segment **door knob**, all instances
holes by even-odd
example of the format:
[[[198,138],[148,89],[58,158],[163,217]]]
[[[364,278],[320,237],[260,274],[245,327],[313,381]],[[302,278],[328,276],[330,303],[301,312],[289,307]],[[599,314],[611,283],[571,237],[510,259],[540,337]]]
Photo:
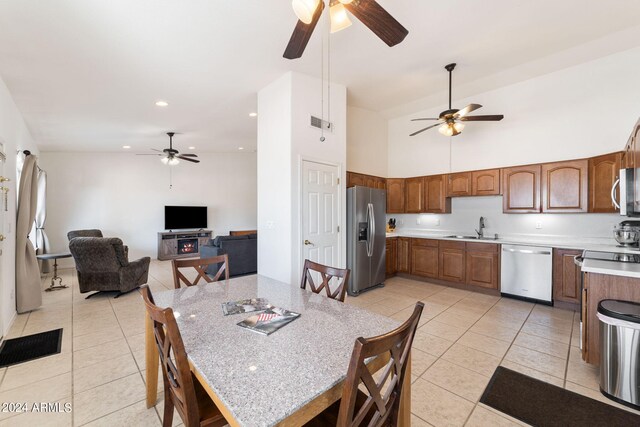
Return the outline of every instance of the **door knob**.
[[[4,241],[6,239],[4,235],[0,234],[0,241]]]
[[[307,245],[314,245],[311,241],[307,240],[304,240],[304,244]]]
[[[8,178],[3,177],[5,176],[0,176],[0,183],[8,181],[10,181],[10,179]]]

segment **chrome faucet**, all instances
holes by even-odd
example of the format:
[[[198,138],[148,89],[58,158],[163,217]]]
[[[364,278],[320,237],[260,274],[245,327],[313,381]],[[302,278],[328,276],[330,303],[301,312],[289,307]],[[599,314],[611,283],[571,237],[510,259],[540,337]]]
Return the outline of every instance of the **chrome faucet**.
[[[484,236],[484,230],[485,226],[484,217],[481,216],[479,220],[479,229],[477,229],[475,230],[478,236],[478,238],[483,238]]]

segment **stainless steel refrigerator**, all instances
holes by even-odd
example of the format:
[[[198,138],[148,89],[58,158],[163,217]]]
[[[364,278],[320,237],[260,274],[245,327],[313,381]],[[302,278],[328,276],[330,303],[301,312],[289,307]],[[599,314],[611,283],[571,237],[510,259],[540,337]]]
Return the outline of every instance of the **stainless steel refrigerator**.
[[[356,186],[347,189],[347,265],[351,272],[348,289],[348,294],[354,296],[366,290],[384,283],[386,268],[385,261],[386,249],[386,191],[366,187]]]

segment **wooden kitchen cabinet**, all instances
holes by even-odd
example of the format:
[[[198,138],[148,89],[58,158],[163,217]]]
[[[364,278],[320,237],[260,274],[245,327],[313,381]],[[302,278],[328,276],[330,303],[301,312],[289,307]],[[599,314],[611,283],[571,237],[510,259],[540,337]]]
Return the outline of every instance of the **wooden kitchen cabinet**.
[[[500,245],[491,243],[484,243],[466,242],[466,283],[470,285],[479,286],[485,288],[499,290],[499,249]]]
[[[588,159],[571,161],[542,164],[541,190],[542,198],[542,212],[556,213],[575,212],[588,212]]]
[[[439,241],[439,278],[445,280],[453,282],[464,283],[465,281],[465,272],[466,268],[465,261],[465,242],[445,241]]]
[[[522,166],[506,168],[502,169],[503,207],[503,212],[508,213],[536,213],[540,212],[540,193],[541,171],[541,165],[530,165],[526,166]]]
[[[386,178],[375,176],[357,173],[349,171],[347,173],[347,188],[355,186],[363,186],[371,188],[386,189]]]
[[[439,266],[439,249],[438,240],[426,239],[417,239],[411,238],[411,274],[419,276],[434,278],[438,278]]]
[[[388,178],[386,183],[387,189],[387,213],[405,213],[405,180],[401,178]]]
[[[500,179],[500,169],[490,169],[492,170],[471,171],[471,190],[473,196],[482,196],[499,195],[501,194]]]
[[[608,275],[592,273],[584,273],[584,282],[582,312],[582,340],[583,360],[590,364],[599,365],[600,361],[600,349],[599,322],[596,315],[599,302],[605,299],[614,299],[626,301],[640,301],[640,279],[629,277]]]
[[[425,184],[425,177],[418,177],[414,178],[405,178],[405,213],[419,213],[424,212],[425,208],[424,196],[425,192],[424,188]]]
[[[581,269],[574,263],[574,257],[582,254],[582,250],[558,249],[553,249],[553,296],[554,300],[579,304],[580,302],[580,289]]]
[[[460,173],[454,173],[448,175],[447,184],[447,189],[446,193],[447,197],[451,197],[470,196],[472,193],[472,172],[462,172]]]
[[[588,199],[588,211],[595,213],[614,213],[618,211],[612,201],[611,196],[611,191],[614,183],[618,176],[621,165],[621,161],[622,153],[614,153],[595,157],[588,160],[588,186],[589,190]],[[619,187],[616,191],[616,200],[619,200]]]
[[[397,272],[402,273],[411,273],[411,239],[407,237],[399,237],[397,240]]]
[[[396,274],[397,270],[397,247],[398,239],[394,237],[395,238],[387,238],[386,241],[386,277],[390,277]]]
[[[451,213],[451,199],[446,196],[446,175],[425,176],[425,197],[424,195],[425,203],[424,211],[428,213]]]

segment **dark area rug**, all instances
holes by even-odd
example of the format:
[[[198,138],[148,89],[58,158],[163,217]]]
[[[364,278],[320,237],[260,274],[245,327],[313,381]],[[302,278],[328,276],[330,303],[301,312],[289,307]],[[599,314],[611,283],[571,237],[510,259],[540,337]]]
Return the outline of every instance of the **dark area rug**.
[[[0,367],[5,367],[21,363],[59,353],[61,349],[62,329],[58,329],[49,331],[13,339],[5,340],[0,348]]]
[[[524,422],[534,426],[640,426],[640,416],[604,403],[556,386],[519,373],[500,366],[495,371],[480,400],[480,402]]]

